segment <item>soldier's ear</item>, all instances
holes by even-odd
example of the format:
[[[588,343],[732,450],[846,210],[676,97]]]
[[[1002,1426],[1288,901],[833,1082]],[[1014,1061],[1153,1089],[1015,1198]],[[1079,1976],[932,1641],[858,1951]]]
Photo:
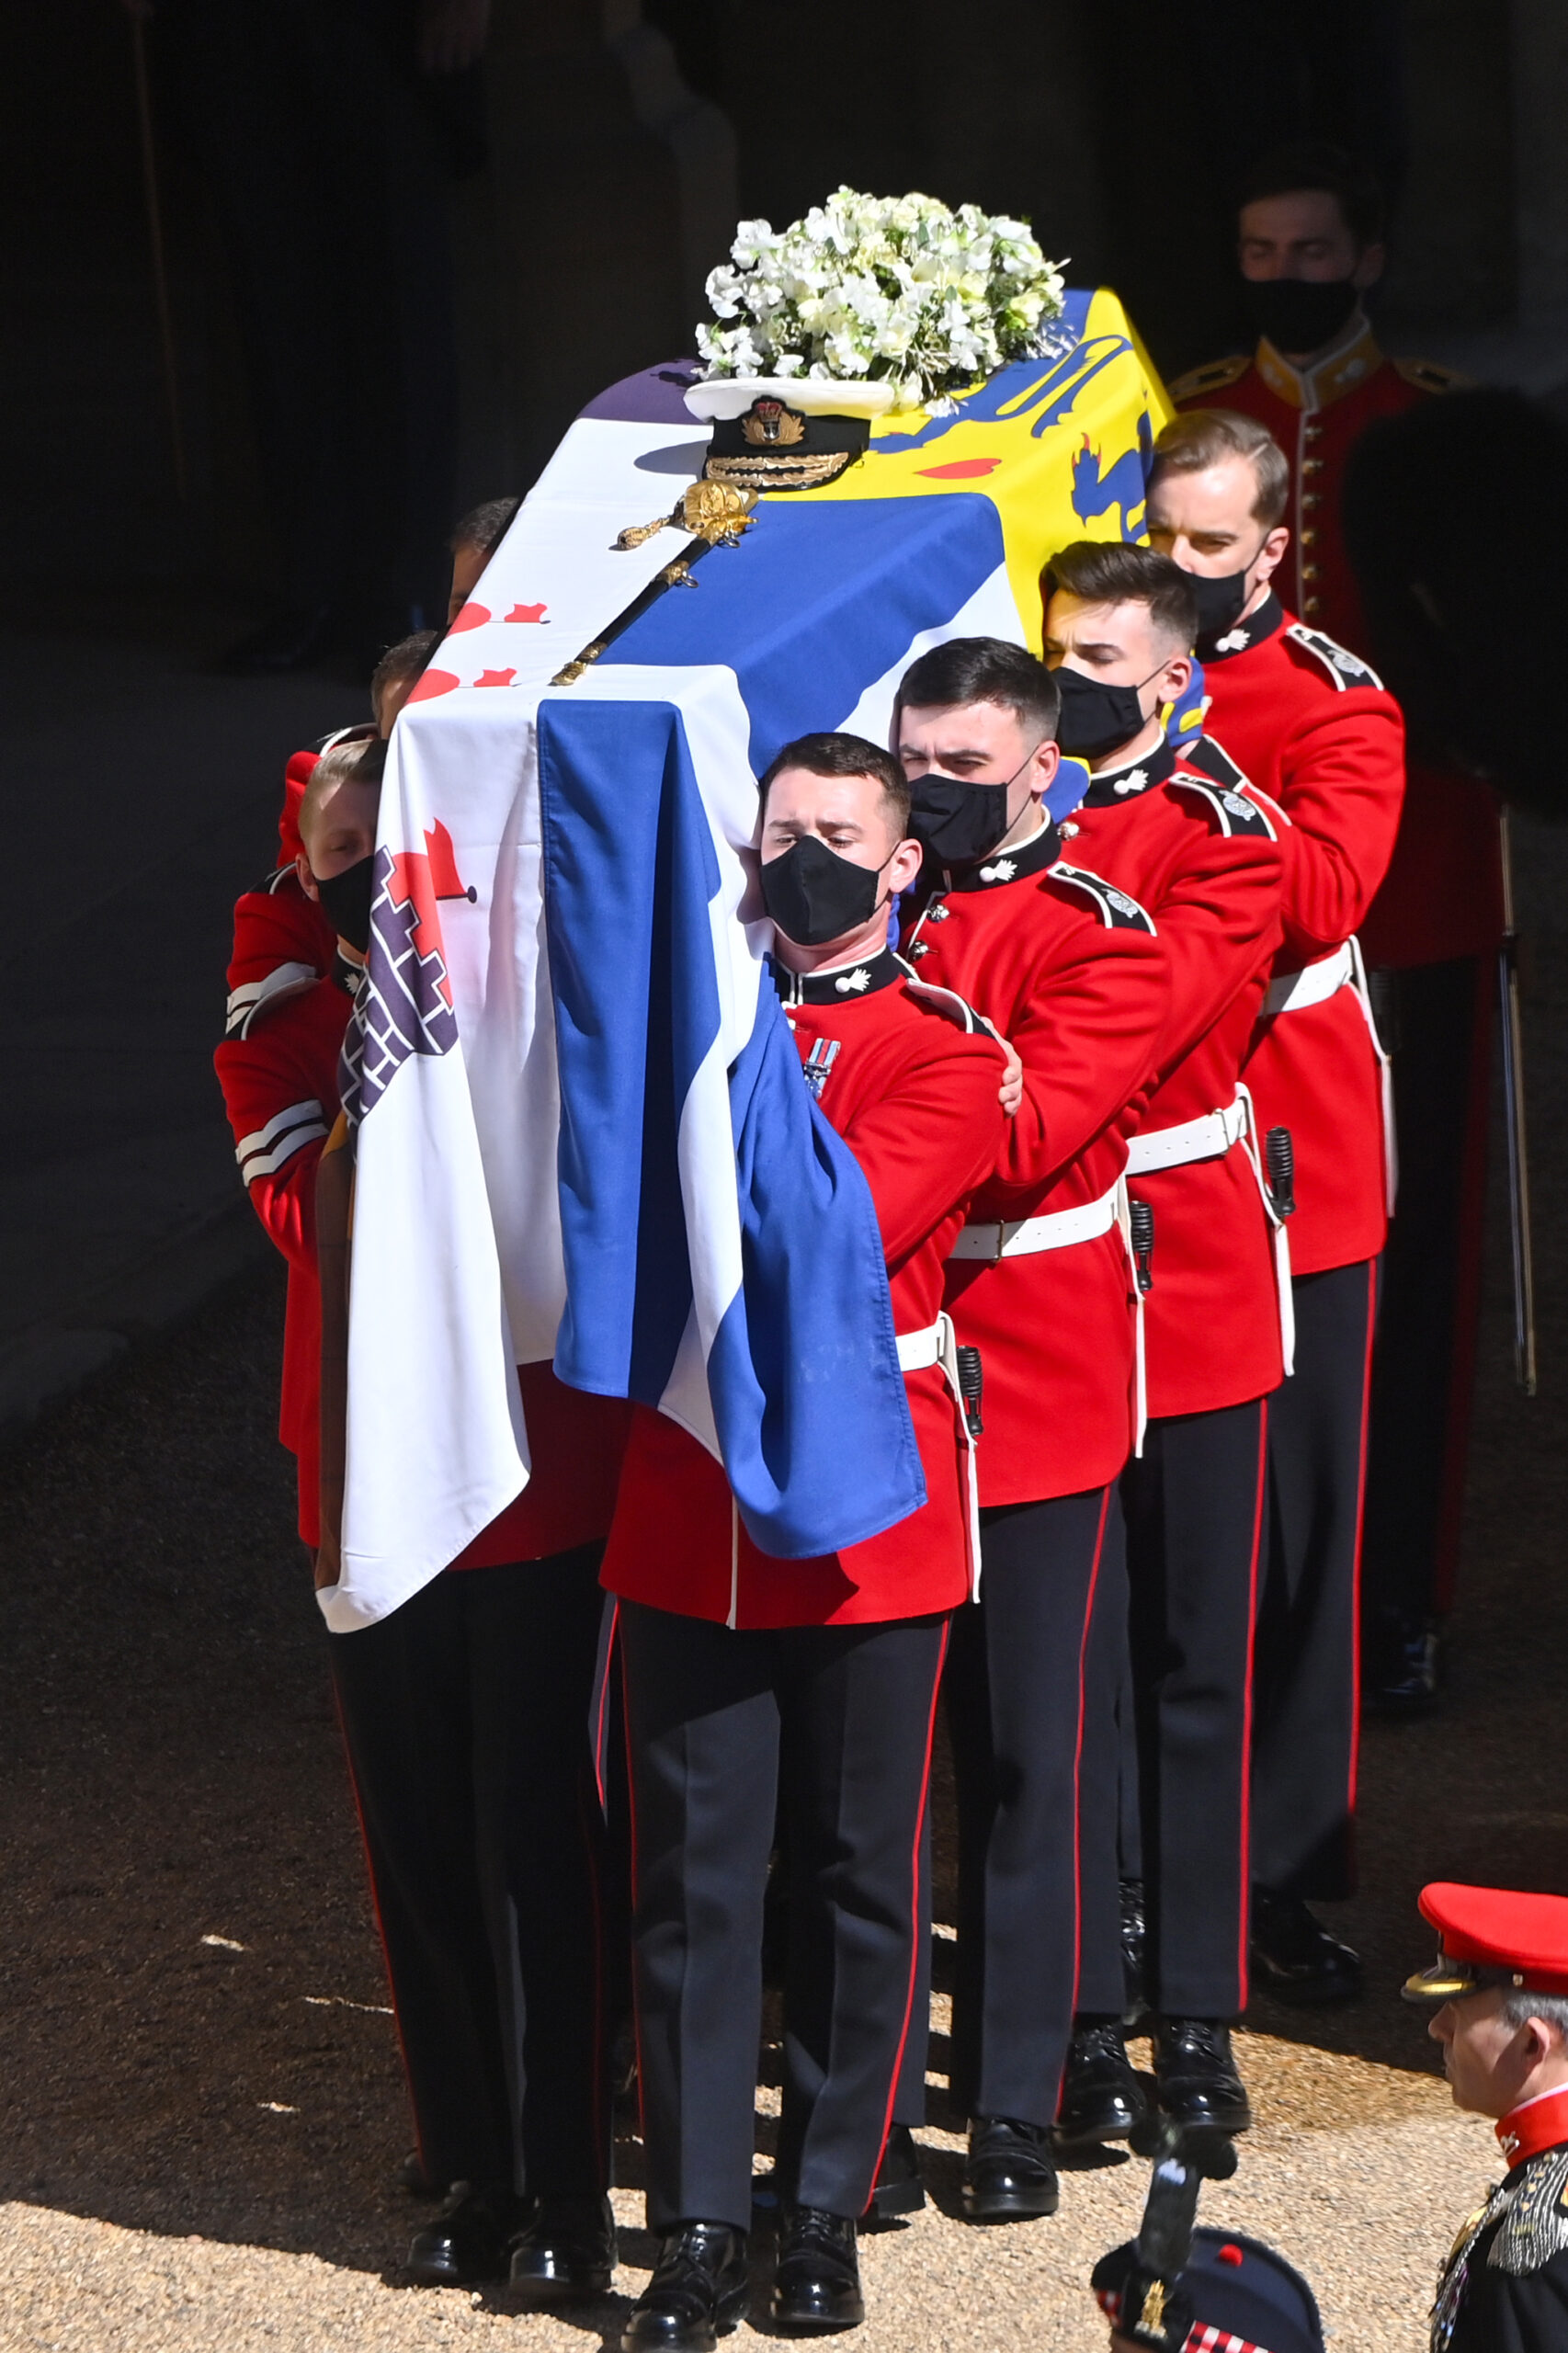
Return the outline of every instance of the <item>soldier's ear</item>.
[[[302,851],[296,855],[295,870],[301,888],[307,897],[313,901],[319,901],[319,891],[309,863],[308,856]]]
[[[1377,282],[1383,274],[1386,262],[1386,248],[1381,241],[1373,241],[1363,247],[1352,274],[1352,284],[1359,290],[1363,290]]]

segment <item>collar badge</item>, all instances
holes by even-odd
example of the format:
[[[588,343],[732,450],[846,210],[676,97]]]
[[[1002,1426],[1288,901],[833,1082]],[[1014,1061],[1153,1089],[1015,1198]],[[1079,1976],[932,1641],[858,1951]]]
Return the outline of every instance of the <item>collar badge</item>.
[[[1147,787],[1149,779],[1147,772],[1140,767],[1115,781],[1113,789],[1118,795],[1125,795],[1141,792]]]
[[[869,985],[870,974],[866,967],[858,967],[853,972],[837,977],[835,983],[836,989],[840,994],[863,993]]]
[[[1004,858],[988,866],[983,865],[979,870],[981,880],[985,882],[1010,881],[1017,873],[1017,864],[1012,859]]]
[[[1250,642],[1251,632],[1238,627],[1232,630],[1216,641],[1216,651],[1220,653],[1235,653],[1244,649]]]

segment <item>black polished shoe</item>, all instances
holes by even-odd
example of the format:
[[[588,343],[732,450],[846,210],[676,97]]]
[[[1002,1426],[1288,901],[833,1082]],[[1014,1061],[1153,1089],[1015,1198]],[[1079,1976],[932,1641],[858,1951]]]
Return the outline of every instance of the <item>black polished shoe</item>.
[[[511,2242],[509,2285],[535,2305],[553,2304],[602,2296],[609,2290],[617,2256],[615,2222],[608,2198],[580,2197],[565,2199],[540,2198]]]
[[[1051,2157],[1051,2129],[1005,2118],[974,2118],[971,2122],[968,2152],[962,2183],[962,2203],[965,2219],[980,2223],[1051,2215],[1059,2205],[1059,2183]]]
[[[770,2317],[778,2327],[817,2334],[857,2327],[866,2318],[858,2263],[856,2221],[821,2210],[798,2206],[790,2209],[783,2234],[770,2301]]]
[[[1248,2097],[1233,2061],[1229,2029],[1217,2019],[1187,2018],[1161,2019],[1154,2036],[1154,2069],[1161,2109],[1180,2124],[1230,2133],[1248,2130],[1253,2120]]]
[[[890,2219],[921,2211],[926,2203],[916,2143],[910,2127],[895,2123],[891,2127],[869,2203],[869,2212],[879,2219]]]
[[[1122,1879],[1119,1883],[1120,1938],[1125,1995],[1122,2023],[1130,2031],[1148,2017],[1147,1923],[1144,1884],[1141,1880]]]
[[[1364,1988],[1361,1961],[1353,1949],[1331,1934],[1300,1898],[1254,1887],[1251,1899],[1250,1959],[1261,1985],[1279,2000],[1307,2006],[1330,2004],[1357,1997]]]
[[[748,2292],[746,2234],[723,2223],[699,2221],[687,2223],[661,2236],[658,2256],[647,2288],[632,2308],[620,2339],[623,2353],[713,2353],[718,2336],[733,2329],[744,2312]]]
[[[404,2269],[416,2283],[441,2286],[465,2285],[507,2278],[509,2264],[509,2242],[519,2220],[519,2202],[510,2189],[460,2181],[454,2183],[435,2221],[413,2236]]]
[[[1369,1629],[1364,1657],[1363,1699],[1365,1707],[1378,1715],[1397,1719],[1421,1718],[1433,1712],[1438,1703],[1440,1657],[1438,1631],[1432,1620],[1389,1609],[1380,1613]]]
[[[1128,2138],[1148,2111],[1144,2091],[1127,2054],[1121,2021],[1114,2018],[1078,2019],[1070,2044],[1053,2141],[1058,2151],[1081,2150],[1107,2141]]]

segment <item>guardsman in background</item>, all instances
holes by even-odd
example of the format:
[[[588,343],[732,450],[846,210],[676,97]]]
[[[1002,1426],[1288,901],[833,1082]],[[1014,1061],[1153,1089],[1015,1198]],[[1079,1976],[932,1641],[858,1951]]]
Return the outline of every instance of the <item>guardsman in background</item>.
[[[1440,2045],[1456,2107],[1493,2118],[1508,2173],[1462,2228],[1441,2270],[1431,2322],[1431,2353],[1558,2353],[1568,2341],[1568,1898],[1439,1882],[1425,1887],[1418,1901],[1422,1915],[1440,1932],[1437,1961],[1406,1982],[1405,1999],[1435,2010],[1426,2030]]]
[[[754,1546],[719,1463],[678,1424],[642,1405],[635,1412],[603,1580],[619,1597],[634,1828],[634,1939],[649,2227],[660,2240],[654,2270],[622,2338],[630,2353],[708,2353],[746,2304],[765,1886],[778,1816],[791,1878],[778,2179],[784,2203],[771,2313],[785,2328],[844,2329],[862,2319],[856,2226],[869,2201],[891,2117],[926,1936],[919,1862],[937,1695],[951,1614],[971,1589],[968,1445],[942,1297],[945,1265],[974,1193],[998,1165],[1006,1099],[1017,1103],[1017,1061],[949,992],[922,990],[886,945],[889,911],[920,870],[903,773],[886,751],[843,733],[788,745],[761,779],[761,891],[778,938],[775,975],[812,1090],[863,1170],[878,1216],[927,1502],[884,1532],[827,1557],[780,1560]],[[870,1298],[843,1302],[846,1318],[876,1312]]]
[[[1238,786],[1219,785],[1168,743],[1162,714],[1187,690],[1199,615],[1192,580],[1166,557],[1143,548],[1084,541],[1061,551],[1045,574],[1045,653],[1062,696],[1059,742],[1091,767],[1090,790],[1071,820],[1072,855],[1147,908],[1167,954],[1172,991],[1151,1091],[1127,1166],[1134,1216],[1153,1218],[1145,1320],[1148,1424],[1142,1454],[1124,1471],[1132,1678],[1137,1715],[1157,2085],[1162,2106],[1180,2121],[1236,2131],[1251,2120],[1225,2023],[1246,2001],[1249,1681],[1263,1512],[1267,1401],[1289,1368],[1289,1263],[1249,1102],[1239,1083],[1279,938],[1283,824]],[[1122,1970],[1113,1836],[1085,1822],[1080,2016],[1064,2086],[1058,2137],[1069,2147],[1129,2131],[1144,2105],[1121,2040]],[[1117,1782],[1113,1657],[1087,1711],[1083,1780],[1101,1794]]]
[[[1385,1259],[1369,1435],[1363,1573],[1367,1697],[1389,1713],[1420,1712],[1436,1696],[1436,1618],[1451,1601],[1467,1458],[1479,1292],[1490,1073],[1492,969],[1503,927],[1498,810],[1487,788],[1455,771],[1417,761],[1408,770],[1404,813],[1388,872],[1359,932],[1391,1045],[1401,1184]],[[1338,149],[1301,142],[1263,156],[1243,183],[1238,227],[1243,290],[1260,334],[1255,351],[1196,369],[1171,387],[1177,406],[1233,409],[1259,420],[1288,457],[1291,478],[1285,517],[1295,540],[1278,580],[1301,621],[1359,653],[1369,644],[1343,532],[1341,498],[1346,460],[1369,425],[1403,414],[1461,381],[1432,362],[1390,359],[1377,345],[1359,299],[1383,269],[1382,204],[1375,182]],[[1440,507],[1445,485],[1434,479],[1428,497]]]
[[[1078,1944],[1078,1770],[1085,1656],[1103,1554],[1123,1541],[1114,1483],[1136,1440],[1135,1289],[1126,1233],[1125,1164],[1168,1007],[1167,960],[1152,918],[1124,892],[1071,863],[1044,801],[1057,772],[1057,683],[1032,654],[994,639],[956,639],[923,655],[903,676],[894,718],[894,747],[915,792],[911,826],[927,853],[903,944],[922,982],[952,988],[977,1008],[1022,1058],[1022,1096],[997,1166],[952,1249],[944,1296],[960,1343],[981,1350],[984,1437],[978,1451],[983,1568],[978,1608],[958,1613],[945,1679],[959,1802],[959,1936],[952,2035],[952,2097],[971,2120],[963,2211],[978,2222],[1053,2212],[1059,2199],[1051,2143],[1072,2026]]]
[[[453,561],[448,609],[449,627],[472,594],[485,568],[523,502],[515,494],[486,500],[467,512],[455,528],[449,545]]]
[[[1254,1675],[1252,1953],[1263,1983],[1283,1997],[1312,2003],[1356,1993],[1361,1979],[1356,1956],[1315,1920],[1306,1899],[1341,1900],[1354,1893],[1352,1835],[1358,1750],[1358,1592],[1369,1396],[1379,1268],[1392,1199],[1392,1147],[1385,1104],[1386,1067],[1355,934],[1386,870],[1398,826],[1403,787],[1403,726],[1398,705],[1358,657],[1288,610],[1274,588],[1288,555],[1286,460],[1260,424],[1233,412],[1198,410],[1176,418],[1159,438],[1149,491],[1150,541],[1195,577],[1210,736],[1192,755],[1226,781],[1244,779],[1285,811],[1284,938],[1244,1073],[1264,1134],[1283,1126],[1292,1138],[1295,1212],[1290,1232],[1296,1342],[1293,1375],[1271,1404],[1268,1428],[1270,1510]]]

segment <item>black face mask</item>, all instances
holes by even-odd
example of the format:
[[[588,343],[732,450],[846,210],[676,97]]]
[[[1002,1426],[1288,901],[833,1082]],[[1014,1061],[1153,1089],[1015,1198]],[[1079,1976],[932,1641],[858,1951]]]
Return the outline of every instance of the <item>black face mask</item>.
[[[1228,631],[1240,618],[1247,597],[1246,574],[1244,570],[1215,577],[1189,574],[1187,577],[1198,605],[1198,634],[1199,644],[1211,642]]]
[[[1244,280],[1243,292],[1248,313],[1256,331],[1282,353],[1309,354],[1330,343],[1346,323],[1359,300],[1359,290],[1348,279],[1320,281],[1284,278],[1260,280]]]
[[[1002,840],[1009,826],[1007,804],[1012,779],[998,783],[971,783],[934,771],[912,780],[911,834],[944,868],[967,866],[983,858]]]
[[[373,853],[330,878],[314,877],[319,901],[339,937],[362,955],[368,954],[370,938],[370,910],[374,894],[373,875],[375,858]]]
[[[1063,753],[1090,761],[1102,756],[1135,737],[1148,722],[1138,699],[1142,686],[1150,683],[1147,678],[1137,686],[1113,685],[1062,665],[1052,672],[1062,698],[1057,736]]]
[[[801,947],[820,947],[869,922],[877,908],[881,868],[870,870],[835,853],[816,835],[798,837],[787,852],[761,866],[761,894],[767,914],[784,936]]]

